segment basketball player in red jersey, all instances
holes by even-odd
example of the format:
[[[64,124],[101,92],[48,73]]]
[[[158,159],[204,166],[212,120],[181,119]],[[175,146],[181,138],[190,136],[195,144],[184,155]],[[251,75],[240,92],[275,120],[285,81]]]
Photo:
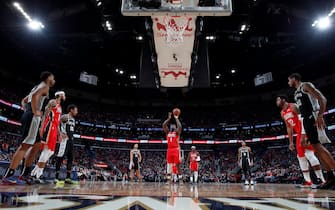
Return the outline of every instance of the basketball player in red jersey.
[[[181,165],[180,148],[179,141],[182,129],[182,127],[181,123],[178,118],[178,115],[174,115],[174,122],[170,122],[172,121],[172,114],[170,111],[168,114],[168,118],[163,124],[163,129],[167,136],[167,142],[168,146],[167,153],[167,179],[171,181],[172,166],[175,164],[177,171],[177,175],[180,174],[180,163]],[[179,179],[182,179],[181,175],[179,175]],[[170,124],[170,130],[168,127],[169,122]]]
[[[64,91],[59,91],[55,93],[55,99],[50,100],[46,108],[46,113],[45,113],[41,129],[40,130],[40,135],[42,143],[42,152],[39,159],[38,163],[35,167],[31,173],[31,176],[35,177],[38,184],[41,180],[40,179],[46,164],[49,159],[54,153],[57,141],[58,135],[62,139],[66,138],[66,134],[60,133],[60,121],[62,110],[61,103],[66,99]]]
[[[304,141],[301,139],[306,138],[301,119],[299,119],[298,110],[297,106],[295,104],[287,102],[287,98],[284,96],[278,96],[276,100],[277,106],[281,108],[281,116],[285,123],[287,128],[287,132],[289,137],[289,148],[292,152],[294,150],[293,137],[293,132],[297,133],[296,142],[297,155],[301,170],[302,170],[305,181],[300,187],[312,187],[312,182],[310,177],[309,168],[309,162],[312,167],[320,183],[319,184],[326,183],[321,169],[319,160],[316,157],[312,145],[304,145]]]
[[[190,183],[197,183],[198,181],[198,167],[199,167],[198,163],[200,160],[200,155],[198,151],[196,151],[196,147],[194,146],[192,146],[188,156],[188,160],[190,161],[190,165],[189,165],[191,173],[190,178]]]

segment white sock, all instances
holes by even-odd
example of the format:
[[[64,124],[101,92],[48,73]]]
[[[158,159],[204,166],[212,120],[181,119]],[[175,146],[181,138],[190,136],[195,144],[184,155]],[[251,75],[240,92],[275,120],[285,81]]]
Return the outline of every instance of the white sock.
[[[306,182],[311,182],[310,173],[308,172],[303,172],[303,175]]]
[[[174,182],[178,182],[177,181],[178,178],[176,174],[173,174],[173,178]]]
[[[31,171],[31,176],[36,176],[37,171],[38,169],[38,165],[35,165],[34,169]]]
[[[194,178],[196,184],[198,180],[198,172],[194,172]]]
[[[193,182],[193,176],[190,177],[190,182]]]
[[[308,161],[306,157],[298,157],[300,168],[303,174],[303,176],[306,182],[311,182],[311,180],[309,170],[309,166]]]
[[[37,178],[41,178],[39,177],[43,175],[44,168],[39,168],[37,164],[31,173],[31,176],[35,176]]]
[[[38,172],[36,176],[39,180],[40,176],[44,175],[43,174],[44,168],[39,168]]]
[[[314,171],[317,177],[318,178],[323,182],[325,182],[324,176],[323,175],[322,170],[316,170]]]
[[[169,164],[168,162],[167,167],[167,174],[171,174],[172,172],[172,164]]]

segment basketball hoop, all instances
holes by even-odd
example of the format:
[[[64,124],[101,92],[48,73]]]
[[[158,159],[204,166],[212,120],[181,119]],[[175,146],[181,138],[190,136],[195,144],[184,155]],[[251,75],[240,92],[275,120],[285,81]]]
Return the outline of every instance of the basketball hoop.
[[[189,18],[185,16],[164,16],[164,18],[163,19],[166,30],[166,36],[165,40],[167,45],[170,47],[176,47],[183,43],[183,35],[186,28],[188,24],[189,20]]]
[[[167,0],[166,3],[171,4],[169,5],[175,6],[182,5],[183,1],[184,0]]]

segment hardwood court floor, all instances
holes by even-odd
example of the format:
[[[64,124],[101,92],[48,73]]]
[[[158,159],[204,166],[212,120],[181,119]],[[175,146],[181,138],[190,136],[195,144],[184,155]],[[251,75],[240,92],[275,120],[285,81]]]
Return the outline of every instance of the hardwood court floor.
[[[241,184],[205,184],[191,185],[187,183],[180,185],[172,185],[152,183],[88,182],[82,182],[77,185],[55,185],[51,184],[45,185],[19,186],[0,185],[0,191],[1,199],[0,208],[21,209],[89,209],[169,209],[187,210],[196,209],[265,209],[269,210],[290,209],[335,209],[335,191],[304,189],[297,188],[293,185],[281,184],[258,184],[254,186],[245,186]]]

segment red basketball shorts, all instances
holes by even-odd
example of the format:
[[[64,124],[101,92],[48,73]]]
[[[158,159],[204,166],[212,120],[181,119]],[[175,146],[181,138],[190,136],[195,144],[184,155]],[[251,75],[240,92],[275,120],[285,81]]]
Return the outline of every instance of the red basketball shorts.
[[[180,164],[181,162],[180,152],[179,148],[171,148],[173,149],[168,149],[167,152],[167,163],[170,164]]]
[[[190,162],[190,170],[193,172],[198,171],[198,162],[192,162],[194,161]]]
[[[51,151],[55,151],[58,135],[58,128],[55,126],[51,124],[48,124],[45,128],[43,134],[42,141],[43,147],[44,149],[46,145]]]
[[[297,153],[298,157],[304,157],[305,155],[305,150],[308,150],[315,151],[312,145],[305,146],[301,146],[301,141],[302,135],[299,135],[298,133],[296,140],[296,145]]]

